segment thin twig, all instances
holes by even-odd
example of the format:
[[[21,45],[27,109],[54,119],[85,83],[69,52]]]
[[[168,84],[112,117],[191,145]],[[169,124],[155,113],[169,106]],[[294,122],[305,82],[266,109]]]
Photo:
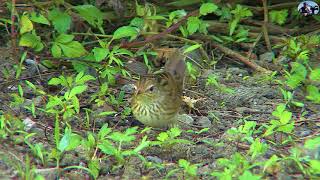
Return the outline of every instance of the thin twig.
[[[14,0],[12,0],[12,4],[11,17],[11,40],[12,56],[15,62],[15,63],[19,63],[19,61],[17,57],[16,46],[16,39],[15,24],[14,26],[15,22],[15,17],[16,17],[15,15],[16,11],[15,7],[16,5],[16,1]]]
[[[262,27],[264,35],[265,41],[268,51],[272,51],[270,40],[269,38],[267,25],[268,23],[268,13],[267,0],[262,0],[263,4],[264,12],[264,22]]]
[[[223,45],[212,42],[212,46],[213,46],[217,48],[221,51],[229,56],[231,56],[237,59],[248,66],[257,71],[265,73],[270,73],[270,71],[260,66],[252,61],[248,58],[247,58],[233,50],[223,46]]]
[[[170,27],[164,31],[160,33],[155,35],[148,38],[143,41],[137,41],[126,43],[121,44],[120,47],[124,48],[128,48],[132,47],[141,46],[156,40],[161,38],[165,36],[167,34],[169,34],[178,29],[189,17],[198,15],[199,11],[197,10],[194,11],[185,16],[178,22],[174,24]]]
[[[262,36],[262,33],[259,33],[259,34],[255,41],[252,45],[252,46],[249,51],[248,54],[247,58],[250,58],[255,47],[260,40]]]

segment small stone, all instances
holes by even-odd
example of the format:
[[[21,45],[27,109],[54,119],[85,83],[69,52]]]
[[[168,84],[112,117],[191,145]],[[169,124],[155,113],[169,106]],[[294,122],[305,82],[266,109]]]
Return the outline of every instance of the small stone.
[[[123,86],[122,85],[121,91],[122,89],[125,93],[129,94],[132,94],[134,92],[134,88],[135,89],[133,84],[127,84]]]
[[[250,75],[249,74],[247,70],[236,67],[232,67],[228,69],[228,73],[229,72],[232,74],[237,75],[241,77],[246,76]]]
[[[210,74],[214,74],[214,70],[210,69],[206,69],[204,70],[203,71],[202,76],[203,78],[207,78]]]
[[[192,124],[194,121],[194,119],[190,116],[186,114],[182,114],[178,116],[178,120],[184,123],[188,124]]]
[[[203,116],[199,118],[198,123],[203,127],[211,127],[211,122],[208,117],[204,116]]]
[[[264,53],[260,55],[259,56],[259,60],[262,61],[266,62],[271,63],[273,59],[275,56],[273,52],[267,52],[265,53]]]
[[[150,161],[154,163],[161,164],[163,162],[162,159],[158,158],[160,157],[154,156],[148,156],[145,158],[149,161]]]
[[[23,120],[24,126],[25,124],[24,130],[27,131],[31,130],[36,124],[35,122],[31,120],[32,119],[28,117]]]

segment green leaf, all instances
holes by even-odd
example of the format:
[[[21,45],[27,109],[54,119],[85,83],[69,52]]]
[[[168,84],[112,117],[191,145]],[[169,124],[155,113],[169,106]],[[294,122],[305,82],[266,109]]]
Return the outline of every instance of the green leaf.
[[[319,90],[316,86],[310,85],[307,86],[307,90],[308,96],[307,94],[306,99],[313,101],[313,102],[318,104],[319,102],[320,104],[320,94]]]
[[[90,160],[88,164],[88,167],[91,171],[94,178],[94,179],[98,179],[97,178],[99,175],[100,166],[99,161],[98,159],[92,159],[94,160]]]
[[[135,18],[131,20],[130,25],[131,26],[136,27],[141,30],[142,28],[143,30],[144,24],[144,19],[143,18],[135,17]]]
[[[191,35],[196,32],[199,28],[201,23],[200,19],[197,17],[189,17],[187,23],[187,29],[190,35]]]
[[[307,70],[305,66],[304,65],[297,62],[293,62],[292,64],[292,68],[289,75],[288,73],[286,77],[287,78],[286,82],[288,86],[292,88],[293,89],[301,85],[301,84],[306,78],[307,74]]]
[[[261,178],[261,176],[255,175],[251,173],[251,172],[247,170],[247,171],[244,172],[239,178],[239,180],[260,180]]]
[[[49,80],[48,85],[58,85],[62,83],[62,80],[59,78],[53,78]]]
[[[18,85],[18,90],[20,98],[21,97],[23,97],[23,93],[24,95],[23,90],[21,85]]]
[[[162,133],[158,134],[157,139],[158,140],[162,142],[165,142],[169,137],[169,135],[165,132],[160,132]]]
[[[80,111],[80,106],[79,99],[75,96],[72,97],[72,102],[73,108],[76,112],[77,113],[81,112]]]
[[[287,133],[291,133],[294,129],[294,122],[292,122],[292,123],[281,126],[276,130],[282,132]]]
[[[60,141],[58,148],[61,152],[68,151],[72,150],[79,146],[81,142],[81,136],[78,135],[71,132],[71,129],[67,128],[66,127],[65,132],[61,140]]]
[[[50,25],[50,24],[46,17],[41,14],[42,13],[37,13],[33,11],[31,14],[30,20],[37,23],[43,24]]]
[[[320,81],[320,68],[316,68],[318,69],[311,70],[310,76],[309,76],[311,80],[316,81]]]
[[[53,56],[53,57],[57,58],[61,57],[62,53],[62,51],[60,47],[55,43],[54,42],[51,48],[51,52]]]
[[[218,6],[213,3],[205,3],[201,5],[200,10],[200,14],[202,15],[206,15],[215,11],[218,9]]]
[[[22,35],[19,42],[19,46],[29,47],[33,48],[37,51],[41,51],[43,48],[43,43],[42,45],[40,36],[37,36],[33,34],[29,33],[26,33]]]
[[[104,137],[111,132],[111,128],[109,128],[107,123],[103,125],[100,130],[98,134],[99,140],[104,139],[102,138],[106,138]]]
[[[101,48],[95,47],[92,51],[94,55],[96,61],[99,62],[100,62],[107,57],[108,54],[110,53],[108,49],[104,48]]]
[[[185,16],[187,14],[185,10],[178,10],[171,12],[169,15],[169,19],[172,20],[177,17],[178,19]]]
[[[272,112],[272,115],[279,118],[280,119],[281,118],[281,114],[285,111],[286,107],[286,105],[281,103],[276,107],[276,110]]]
[[[311,172],[314,174],[320,174],[320,160],[311,160],[310,162]]]
[[[98,145],[98,148],[101,149],[102,152],[109,155],[115,155],[117,151],[117,150],[109,141],[105,140],[103,140],[103,143]]]
[[[50,11],[48,16],[49,20],[51,20],[55,30],[60,33],[64,33],[68,30],[70,29],[71,23],[71,18],[66,12],[62,12],[58,9],[56,8]]]
[[[292,117],[292,113],[287,111],[285,111],[281,114],[280,121],[282,125],[283,123],[283,125],[288,123],[291,119]]]
[[[69,96],[70,98],[78,94],[80,94],[86,90],[87,89],[87,85],[79,85],[81,86],[77,86],[71,89]]]
[[[242,18],[253,16],[253,13],[246,7],[244,7],[239,4],[238,3],[235,9],[231,11],[232,15],[233,13],[235,17],[240,20]]]
[[[32,90],[36,90],[36,86],[34,84],[27,80],[25,80],[25,82],[29,88],[30,87]]]
[[[92,5],[80,5],[78,6],[74,6],[74,7],[78,12],[82,18],[86,20],[89,24],[96,28],[98,28],[103,31],[102,27],[103,21],[103,14],[99,9]],[[103,33],[104,35],[104,32],[100,32]]]
[[[138,29],[134,27],[130,26],[123,26],[119,28],[114,32],[113,37],[113,39],[120,39],[126,37],[130,37],[130,41],[131,41],[137,37],[138,35]]]
[[[166,132],[168,133],[170,137],[174,138],[180,136],[182,132],[180,128],[176,127],[175,127],[173,128],[172,128],[168,131]]]
[[[72,41],[72,42],[65,44],[59,44],[59,45],[61,48],[63,52],[66,57],[77,58],[75,57],[80,57],[86,54],[87,52],[82,45],[82,44],[77,41]]]
[[[312,139],[307,139],[304,145],[304,147],[312,150],[317,148],[320,147],[320,137],[316,137]]]
[[[230,28],[229,32],[229,36],[231,36],[234,32],[238,24],[239,20],[237,19],[235,19],[231,21],[229,25],[229,30]]]
[[[189,47],[185,49],[183,53],[185,54],[195,50],[196,49],[200,48],[202,45],[200,44],[194,44],[196,45],[189,46]]]
[[[94,80],[96,79],[92,76],[90,75],[84,75],[84,72],[83,71],[79,73],[76,77],[75,82],[77,85],[81,85],[87,82],[87,81]]]
[[[284,10],[280,10],[278,11],[274,10],[270,12],[269,11],[269,15],[271,22],[278,23],[276,24],[283,25],[285,23],[288,15],[288,10],[286,9],[282,9]]]
[[[264,165],[263,171],[264,173],[267,168],[272,166],[277,163],[277,161],[281,160],[277,157],[279,156],[274,155],[266,161]]]
[[[20,26],[21,26],[20,30],[20,34],[25,34],[23,33],[29,32],[33,30],[33,25],[27,14],[28,13],[24,13],[21,17],[20,22]]]
[[[147,141],[147,136],[144,136],[140,143],[133,151],[137,153],[139,152],[143,149],[149,146],[150,145],[150,141]]]
[[[62,33],[64,34],[60,34],[55,40],[55,42],[65,44],[70,42],[74,39],[74,35],[70,35],[66,34]]]

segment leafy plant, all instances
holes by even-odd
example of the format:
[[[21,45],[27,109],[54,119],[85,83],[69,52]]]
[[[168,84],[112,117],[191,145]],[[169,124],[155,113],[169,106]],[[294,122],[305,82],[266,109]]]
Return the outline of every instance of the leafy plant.
[[[269,12],[269,15],[271,22],[276,23],[280,25],[283,25],[286,21],[288,14],[288,10],[286,9],[284,9],[282,10],[277,11],[275,10]]]
[[[289,91],[283,90],[285,89],[280,88],[281,91],[284,99],[286,101],[286,105],[290,106],[291,104],[296,106],[299,107],[304,107],[304,104],[301,102],[294,100],[294,94]]]
[[[263,136],[268,136],[276,132],[280,132],[289,134],[290,133],[294,130],[294,122],[292,119],[292,114],[291,112],[286,110],[286,105],[284,104],[279,104],[276,109],[276,110],[272,112],[272,115],[276,117],[278,119],[274,119],[270,121],[270,125],[266,125],[266,131]]]
[[[216,87],[219,91],[226,93],[230,93],[230,94],[234,93],[234,90],[225,86],[225,85],[219,83],[216,76],[213,74],[209,74],[207,79],[206,86],[212,86]]]
[[[237,26],[241,19],[249,17],[253,15],[251,11],[249,9],[238,4],[237,5],[235,9],[231,11],[231,14],[233,14],[232,19],[232,21],[230,21],[229,26],[230,30],[229,28],[229,36],[230,36],[234,33]]]
[[[147,140],[147,136],[144,136],[141,141],[139,145],[133,149],[127,149],[129,150],[122,149],[127,145],[128,145],[136,139],[134,135],[137,131],[137,127],[128,128],[124,133],[116,131],[117,132],[111,132],[111,129],[106,126],[104,126],[102,131],[101,129],[99,133],[100,140],[97,146],[101,151],[107,155],[111,156],[115,158],[118,165],[121,166],[125,163],[125,158],[131,156],[137,156],[141,158],[141,159],[145,159],[138,153],[142,150],[150,145],[150,141]]]
[[[197,177],[197,173],[198,167],[197,169],[197,164],[192,164],[188,161],[184,159],[179,159],[178,163],[180,168],[174,169],[167,173],[166,178],[168,178],[179,171],[183,170],[183,177],[179,177],[185,179],[190,179],[195,178]]]
[[[178,144],[190,144],[193,142],[183,139],[182,139],[177,138],[181,135],[182,131],[182,130],[176,127],[170,129],[165,132],[163,132],[159,133],[157,137],[157,141],[153,141],[152,144],[153,145],[155,145],[163,147],[165,149],[170,149],[173,145]]]
[[[47,83],[50,85],[61,85],[67,89],[63,96],[49,96],[49,100],[46,106],[46,112],[56,114],[62,114],[63,119],[67,119],[71,117],[76,113],[79,113],[80,109],[80,104],[77,95],[82,93],[87,89],[87,85],[85,83],[88,81],[96,79],[90,75],[86,75],[85,76],[83,72],[80,72],[74,79],[72,76],[66,77],[62,76],[62,75],[57,78],[53,78]]]
[[[218,159],[217,162],[218,166],[224,169],[222,170],[224,171],[215,171],[211,173],[211,176],[224,179],[231,179],[235,177],[239,177],[239,176],[243,178],[248,176],[255,177],[252,179],[260,179],[258,175],[255,175],[250,172],[250,174],[248,171],[253,168],[260,165],[261,163],[262,162],[252,163],[252,164],[243,156],[239,153],[238,152],[234,154],[233,154],[230,159],[222,158]]]

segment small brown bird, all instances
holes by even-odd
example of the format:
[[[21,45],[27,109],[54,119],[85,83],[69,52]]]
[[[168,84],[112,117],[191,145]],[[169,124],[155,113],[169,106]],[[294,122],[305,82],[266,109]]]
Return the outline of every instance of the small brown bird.
[[[182,102],[181,95],[182,97],[183,84],[185,73],[185,66],[184,57],[179,51],[175,51],[169,58],[164,68],[164,71],[158,74],[151,75],[143,77],[136,83],[136,90],[132,98],[131,103],[132,111],[135,118],[145,125],[158,128],[171,127],[175,125],[177,120],[177,116],[179,112]]]

